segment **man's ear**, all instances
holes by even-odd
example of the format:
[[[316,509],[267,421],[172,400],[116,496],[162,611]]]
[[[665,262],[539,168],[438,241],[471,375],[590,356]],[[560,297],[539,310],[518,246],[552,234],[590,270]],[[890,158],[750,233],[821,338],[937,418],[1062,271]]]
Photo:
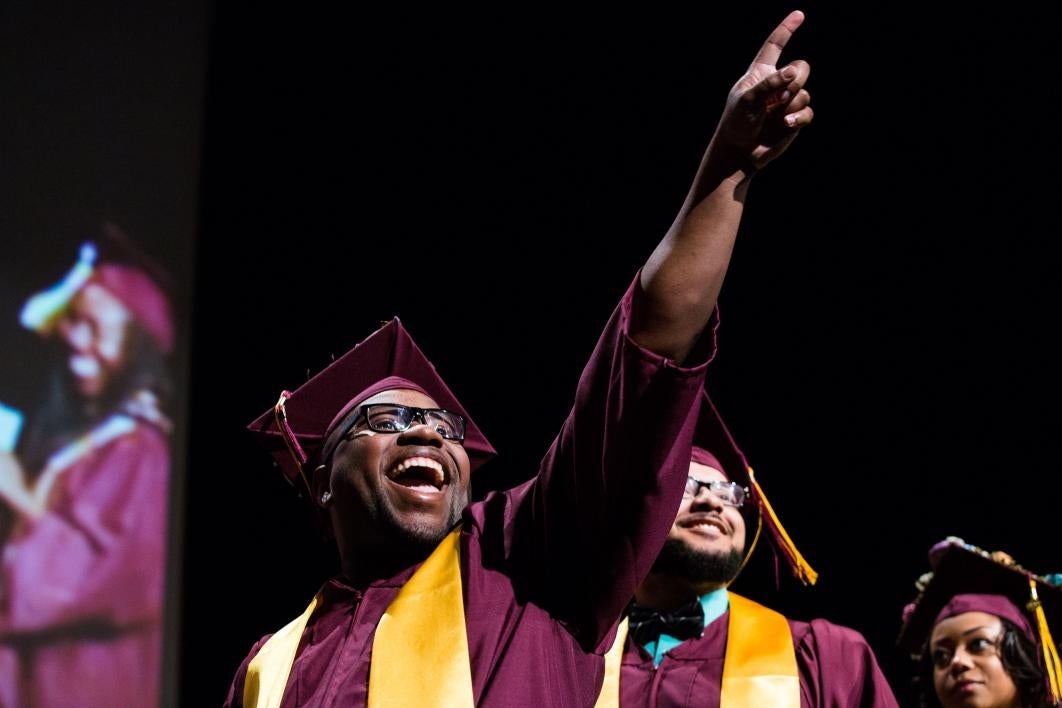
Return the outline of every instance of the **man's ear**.
[[[330,486],[330,470],[323,463],[314,469],[311,476],[312,491],[313,497],[312,501],[317,507],[325,508],[329,505],[332,497]]]

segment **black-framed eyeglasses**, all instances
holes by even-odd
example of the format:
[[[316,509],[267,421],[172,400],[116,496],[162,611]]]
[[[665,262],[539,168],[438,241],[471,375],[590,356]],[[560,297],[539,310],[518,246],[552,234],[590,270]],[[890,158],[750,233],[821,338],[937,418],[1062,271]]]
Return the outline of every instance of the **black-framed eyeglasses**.
[[[703,481],[692,476],[688,476],[683,493],[684,498],[695,498],[699,493],[701,488],[705,488],[719,499],[723,504],[738,508],[742,507],[748,495],[748,489],[734,482],[717,480]]]
[[[460,414],[440,408],[421,408],[392,403],[362,404],[358,415],[354,417],[344,432],[343,437],[347,436],[363,418],[369,430],[382,433],[400,433],[409,429],[416,420],[431,428],[445,439],[457,442],[464,442],[467,420]]]

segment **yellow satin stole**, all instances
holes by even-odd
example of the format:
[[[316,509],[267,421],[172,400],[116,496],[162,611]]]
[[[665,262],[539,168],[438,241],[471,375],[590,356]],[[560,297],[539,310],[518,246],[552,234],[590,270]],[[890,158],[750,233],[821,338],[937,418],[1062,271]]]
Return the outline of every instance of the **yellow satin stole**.
[[[437,706],[441,708],[468,708],[473,706],[473,692],[464,613],[459,554],[460,527],[447,536],[403,587],[384,613],[374,635],[369,675],[368,707],[373,708],[390,708],[394,706]],[[302,633],[317,602],[316,596],[304,613],[271,637],[250,663],[244,687],[244,707],[279,708]]]
[[[788,623],[783,615],[748,599],[730,592],[728,596],[729,604],[729,622],[719,705],[723,708],[743,708],[749,706],[769,706],[783,708],[800,708],[800,692],[795,651]],[[595,708],[615,708],[619,706],[619,688],[620,668],[627,631],[627,618],[619,626],[615,642],[606,655],[605,678]]]

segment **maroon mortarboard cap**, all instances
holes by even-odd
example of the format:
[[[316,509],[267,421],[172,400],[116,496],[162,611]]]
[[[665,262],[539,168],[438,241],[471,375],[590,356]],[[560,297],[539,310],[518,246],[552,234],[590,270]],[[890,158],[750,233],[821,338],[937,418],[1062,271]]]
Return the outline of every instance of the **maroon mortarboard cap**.
[[[308,485],[308,474],[304,475],[304,467],[316,462],[328,433],[353,406],[378,392],[392,388],[415,388],[429,395],[439,407],[461,414],[466,420],[464,447],[469,455],[471,469],[475,470],[494,456],[495,450],[396,317],[388,322],[294,391],[282,393],[280,401],[249,424],[248,428],[274,458],[287,479],[294,485],[300,480]]]
[[[730,480],[745,486],[750,485],[749,467],[746,457],[739,448],[708,393],[702,391],[702,404],[693,439],[693,461],[719,468]],[[759,514],[754,507],[752,521],[754,521]]]
[[[986,612],[1009,620],[1015,624],[1038,646],[1045,640],[1050,643],[1050,626],[1062,618],[1062,587],[1028,571],[1003,552],[990,553],[953,536],[931,547],[929,556],[931,571],[922,576],[916,584],[919,592],[915,600],[904,608],[902,625],[897,644],[914,657],[919,656],[936,623],[941,619],[972,611]]]
[[[694,445],[692,449],[691,459],[694,462],[714,468],[724,473],[729,481],[729,475],[726,475],[724,466],[711,452],[701,447]]]
[[[726,475],[729,480],[748,488],[748,497],[741,511],[746,521],[747,534],[752,540],[746,544],[746,563],[754,550],[762,528],[766,527],[769,538],[775,549],[783,554],[794,575],[805,584],[814,584],[817,579],[817,572],[813,570],[796,548],[781,524],[758,482],[742,451],[738,446],[709,395],[704,390],[701,409],[694,435],[692,460],[716,467]],[[703,461],[712,457],[718,464]]]
[[[172,352],[174,345],[174,324],[169,300],[160,288],[145,272],[133,266],[114,263],[103,263],[95,271],[88,282],[96,282],[117,297],[130,311],[137,322],[151,335],[159,349],[165,353]]]
[[[945,619],[969,612],[981,612],[991,614],[1008,620],[1015,624],[1031,641],[1036,642],[1036,636],[1025,614],[1008,596],[1000,594],[982,593],[964,593],[955,595],[945,603],[932,622],[932,626]]]

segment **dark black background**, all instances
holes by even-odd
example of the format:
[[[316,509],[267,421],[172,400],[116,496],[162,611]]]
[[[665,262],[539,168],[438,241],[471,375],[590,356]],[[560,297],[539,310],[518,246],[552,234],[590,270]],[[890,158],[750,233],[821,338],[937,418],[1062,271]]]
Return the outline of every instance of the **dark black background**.
[[[478,493],[529,475],[568,410],[577,375],[614,303],[669,224],[683,197],[729,87],[789,8],[804,8],[808,18],[782,57],[808,59],[815,120],[784,157],[755,179],[721,303],[720,351],[709,386],[789,532],[822,579],[809,590],[785,576],[774,589],[767,550],[734,588],[803,619],[821,615],[863,631],[902,696],[909,666],[892,645],[929,545],[951,533],[988,549],[1002,548],[1042,573],[1062,568],[1055,548],[1059,435],[1057,184],[1058,126],[1054,12],[1018,2],[956,12],[880,3],[607,8],[593,13],[531,5],[473,11],[346,11],[224,3],[214,9],[207,77],[189,411],[181,668],[183,705],[217,705],[251,643],[297,614],[335,565],[290,489],[241,428],[387,318],[398,314],[502,454],[476,481]]]

